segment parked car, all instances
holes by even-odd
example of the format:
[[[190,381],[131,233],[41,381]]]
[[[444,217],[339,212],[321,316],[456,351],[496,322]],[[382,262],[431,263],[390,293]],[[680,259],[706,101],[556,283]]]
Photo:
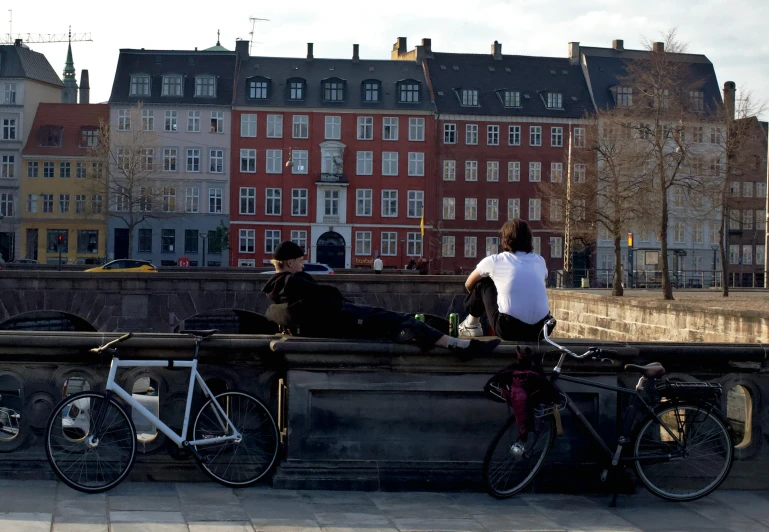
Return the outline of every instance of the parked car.
[[[157,268],[150,262],[145,260],[125,259],[119,259],[107,263],[101,266],[84,270],[87,272],[157,272]]]
[[[333,275],[334,271],[331,267],[325,264],[317,263],[303,263],[303,271],[312,275]],[[260,274],[267,275],[271,275],[275,273],[273,269],[265,271],[259,272]]]
[[[39,264],[38,260],[33,259],[21,258],[14,261],[15,264]]]

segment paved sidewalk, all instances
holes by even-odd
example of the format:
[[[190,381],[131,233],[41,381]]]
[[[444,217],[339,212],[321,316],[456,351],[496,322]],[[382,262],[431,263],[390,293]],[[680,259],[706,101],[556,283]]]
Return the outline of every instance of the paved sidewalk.
[[[481,493],[411,493],[304,491],[274,490],[263,487],[233,490],[215,484],[125,483],[107,494],[84,495],[54,481],[18,481],[0,480],[0,531],[5,532],[369,532],[441,531],[499,532],[506,531],[694,531],[769,532],[769,493],[721,491],[703,500],[686,504],[666,503],[645,493],[621,497],[618,509],[609,509],[607,496],[525,495],[499,502]]]

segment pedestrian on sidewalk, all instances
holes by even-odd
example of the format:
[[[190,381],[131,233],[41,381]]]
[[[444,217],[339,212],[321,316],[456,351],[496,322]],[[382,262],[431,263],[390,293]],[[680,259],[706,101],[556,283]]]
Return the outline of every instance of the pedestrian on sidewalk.
[[[373,267],[375,274],[381,274],[383,269],[383,262],[380,257],[378,253],[377,253],[373,262]]]

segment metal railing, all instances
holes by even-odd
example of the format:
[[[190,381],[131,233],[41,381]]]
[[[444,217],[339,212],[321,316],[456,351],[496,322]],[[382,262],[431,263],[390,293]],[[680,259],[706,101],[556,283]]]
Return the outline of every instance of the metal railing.
[[[612,288],[614,281],[614,269],[587,270],[581,269],[566,273],[562,270],[550,271],[548,278],[548,287],[555,288]],[[697,289],[720,288],[722,284],[722,272],[718,270],[681,270],[670,272],[670,280],[674,289]],[[624,270],[621,277],[624,288],[651,289],[661,289],[662,275],[661,270],[639,270],[634,272],[630,283],[627,274]],[[727,281],[729,287],[752,288],[764,288],[764,272],[728,272]]]

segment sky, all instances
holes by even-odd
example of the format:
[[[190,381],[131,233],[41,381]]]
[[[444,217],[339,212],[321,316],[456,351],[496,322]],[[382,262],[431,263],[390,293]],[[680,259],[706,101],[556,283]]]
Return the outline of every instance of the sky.
[[[504,54],[566,57],[568,41],[577,41],[586,46],[611,46],[612,39],[623,39],[625,48],[643,49],[643,42],[659,40],[662,33],[676,27],[679,40],[687,45],[689,52],[706,55],[714,64],[720,88],[726,80],[737,83],[738,97],[750,91],[753,100],[769,102],[769,41],[766,37],[766,25],[769,20],[769,0],[522,0],[485,0],[475,5],[472,0],[422,0],[401,5],[391,2],[376,3],[357,0],[294,0],[290,3],[219,0],[215,2],[167,0],[119,2],[81,0],[74,2],[39,0],[32,2],[4,2],[5,6],[13,6],[13,36],[32,34],[66,34],[69,24],[75,34],[90,33],[93,42],[73,42],[73,55],[79,81],[81,69],[89,69],[92,103],[108,101],[120,48],[172,49],[179,50],[203,49],[216,44],[217,29],[221,31],[221,45],[234,51],[236,38],[251,40],[252,16],[270,20],[255,22],[252,55],[305,57],[307,42],[314,42],[314,57],[351,57],[353,43],[360,44],[361,58],[387,59],[397,36],[407,37],[409,50],[424,38],[431,38],[434,52],[489,53],[492,41],[502,42]],[[44,53],[59,75],[63,71],[67,44],[30,44],[31,49]],[[5,8],[0,11],[0,35],[8,37],[11,13]]]

